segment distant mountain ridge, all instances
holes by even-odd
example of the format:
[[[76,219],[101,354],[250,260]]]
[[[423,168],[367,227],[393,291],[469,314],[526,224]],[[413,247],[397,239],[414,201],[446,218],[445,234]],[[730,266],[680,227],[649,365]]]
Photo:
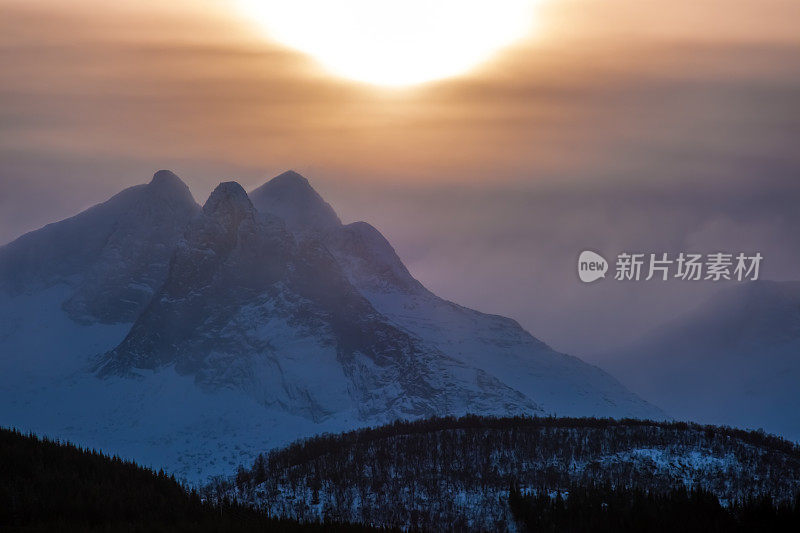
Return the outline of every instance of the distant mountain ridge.
[[[638,342],[607,357],[607,366],[639,393],[662,406],[676,417],[693,419],[705,423],[723,424],[754,429],[762,428],[800,442],[800,338],[800,282],[757,281],[722,291],[698,308],[690,311],[646,336]]]
[[[467,414],[547,414],[663,418],[664,413],[634,395],[600,369],[551,349],[511,320],[470,310],[439,298],[414,279],[385,238],[365,221],[343,225],[334,211],[298,173],[286,172],[248,194],[237,182],[221,183],[200,209],[183,182],[170,171],[159,171],[148,185],[135,186],[77,216],[28,234],[0,249],[0,318],[14,326],[0,332],[2,383],[9,399],[0,414],[16,425],[125,454],[194,479],[224,471],[261,450],[266,443],[281,444],[302,436],[407,418]]]

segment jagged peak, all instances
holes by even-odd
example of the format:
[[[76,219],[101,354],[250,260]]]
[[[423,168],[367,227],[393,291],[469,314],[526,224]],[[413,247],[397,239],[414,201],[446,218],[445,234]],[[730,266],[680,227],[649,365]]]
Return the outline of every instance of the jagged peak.
[[[271,183],[276,186],[278,185],[287,186],[306,187],[313,190],[307,178],[295,171],[290,169],[271,179],[268,183]]]
[[[163,169],[157,171],[153,176],[150,184],[155,186],[159,186],[177,184],[185,185],[183,181],[173,172],[169,170]]]
[[[259,211],[277,216],[284,220],[288,228],[294,231],[326,231],[331,228],[340,226],[341,222],[332,207],[318,194],[305,177],[292,170],[288,170],[270,180],[250,193],[254,205]]]
[[[148,185],[148,189],[162,196],[175,197],[183,200],[187,200],[194,204],[194,199],[189,188],[176,174],[169,170],[162,169],[156,172]]]
[[[253,205],[244,189],[238,182],[232,181],[220,183],[211,194],[203,207],[204,214],[211,216],[216,216],[232,214],[240,218],[246,215],[252,215],[254,211]]]
[[[269,180],[265,184],[250,193],[255,196],[267,195],[278,197],[300,199],[310,199],[315,197],[324,202],[311,185],[308,179],[293,170],[288,170]]]

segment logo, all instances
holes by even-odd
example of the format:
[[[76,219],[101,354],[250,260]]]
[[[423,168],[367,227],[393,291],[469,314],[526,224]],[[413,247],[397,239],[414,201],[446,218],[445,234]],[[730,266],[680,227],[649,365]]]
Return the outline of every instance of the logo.
[[[634,253],[622,252],[617,255],[613,279],[617,281],[649,281],[654,279],[661,281],[675,280],[688,281],[734,281],[741,282],[758,280],[763,256],[760,252],[749,254],[745,253],[719,252],[705,254],[684,252],[676,253]],[[610,267],[604,257],[592,251],[582,251],[578,260],[578,276],[583,283],[590,283],[603,278]]]
[[[578,261],[578,275],[582,282],[586,283],[590,283],[604,277],[608,269],[608,262],[601,255],[589,250],[581,252]]]

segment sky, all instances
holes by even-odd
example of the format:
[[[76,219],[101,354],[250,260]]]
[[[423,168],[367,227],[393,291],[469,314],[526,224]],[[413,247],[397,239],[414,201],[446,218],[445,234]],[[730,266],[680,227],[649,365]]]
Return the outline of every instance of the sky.
[[[346,221],[368,220],[385,234],[416,277],[440,295],[476,309],[511,316],[551,346],[593,359],[695,306],[720,287],[711,283],[580,284],[575,271],[576,256],[585,248],[602,252],[761,251],[764,255],[763,278],[800,280],[800,149],[800,3],[791,0],[540,0],[531,33],[461,75],[409,87],[383,88],[334,76],[312,58],[275,41],[232,0],[123,1],[0,0],[0,243],[99,203],[125,187],[144,182],[159,168],[171,168],[188,183],[200,204],[220,180],[237,179],[249,190],[290,167],[304,174]]]

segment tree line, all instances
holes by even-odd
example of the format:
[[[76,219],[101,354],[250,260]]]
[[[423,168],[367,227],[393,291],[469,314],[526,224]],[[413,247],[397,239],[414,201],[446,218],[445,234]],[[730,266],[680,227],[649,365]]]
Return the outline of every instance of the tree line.
[[[538,493],[523,494],[518,485],[513,484],[509,491],[509,506],[518,526],[518,530],[539,533],[583,533],[588,531],[599,533],[736,533],[769,531],[775,533],[793,533],[800,530],[800,493],[793,502],[775,503],[769,495],[751,498],[723,507],[714,494],[705,490],[680,487],[664,492],[653,492],[640,489],[571,485],[566,491],[554,494]]]
[[[253,504],[273,516],[310,520],[329,519],[382,526],[427,529],[502,530],[515,520],[509,510],[509,487],[513,484],[538,494],[563,491],[571,487],[607,486],[617,490],[644,491],[649,494],[668,494],[676,490],[693,490],[712,495],[722,505],[732,506],[768,495],[777,506],[793,501],[800,488],[800,446],[766,433],[678,422],[584,418],[466,416],[461,418],[436,418],[411,422],[401,422],[334,435],[322,435],[259,455],[249,468],[242,467],[232,478],[218,479],[203,490],[210,499],[233,498]]]
[[[270,518],[246,505],[224,497],[212,502],[204,500],[196,490],[185,488],[169,475],[138,466],[134,462],[107,456],[94,450],[82,449],[71,444],[41,438],[14,430],[0,429],[0,531],[103,531],[148,532],[348,531],[371,530],[365,527],[349,524],[300,524],[295,520]]]

